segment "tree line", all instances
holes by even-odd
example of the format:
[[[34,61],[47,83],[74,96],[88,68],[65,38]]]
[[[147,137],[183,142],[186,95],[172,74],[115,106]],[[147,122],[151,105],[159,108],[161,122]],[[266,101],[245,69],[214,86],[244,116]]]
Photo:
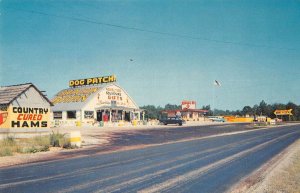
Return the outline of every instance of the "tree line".
[[[296,103],[291,102],[285,103],[287,104],[279,103],[268,104],[263,100],[258,104],[253,105],[255,106],[244,106],[242,109],[238,110],[232,110],[234,111],[228,110],[214,109],[213,111],[210,106],[211,105],[205,105],[200,109],[208,110],[208,111],[207,115],[210,116],[214,115],[219,116],[229,115],[238,116],[247,116],[245,115],[254,116],[261,116],[259,115],[267,116],[271,118],[275,118],[276,116],[274,113],[275,110],[283,110],[292,109],[292,114],[294,115],[290,117],[290,120],[295,121],[300,121],[300,105],[294,104]],[[176,110],[181,109],[181,105],[166,104],[164,107],[151,105],[148,105],[140,107],[140,108],[145,110],[145,117],[148,119],[159,119],[160,115],[161,115],[161,111],[166,110]],[[289,120],[289,116],[278,116],[278,118],[282,118],[284,120]]]

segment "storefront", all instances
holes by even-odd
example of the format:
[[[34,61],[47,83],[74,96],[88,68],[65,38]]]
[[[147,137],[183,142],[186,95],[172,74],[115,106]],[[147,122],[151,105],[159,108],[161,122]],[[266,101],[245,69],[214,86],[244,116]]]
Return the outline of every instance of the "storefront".
[[[182,101],[181,105],[181,109],[169,110],[162,111],[162,113],[163,113],[167,114],[168,117],[175,117],[173,116],[180,117],[186,121],[204,121],[208,120],[205,117],[205,116],[208,112],[207,110],[197,109],[196,108],[196,101],[190,101],[184,100],[186,101]]]
[[[45,95],[32,84],[28,83],[29,84],[21,84],[17,85],[7,86],[0,87],[0,129],[2,133],[13,133],[44,132],[48,132],[50,127],[50,107],[52,104]]]
[[[106,77],[100,77],[77,80],[71,80],[69,86],[71,87],[58,92],[52,101],[54,106],[51,110],[53,120],[53,124],[56,125],[72,126],[77,125],[99,125],[99,123],[109,124],[123,122],[131,122],[134,120],[141,120],[143,116],[141,115],[142,111],[125,90],[115,83],[117,78],[114,76],[108,76]]]

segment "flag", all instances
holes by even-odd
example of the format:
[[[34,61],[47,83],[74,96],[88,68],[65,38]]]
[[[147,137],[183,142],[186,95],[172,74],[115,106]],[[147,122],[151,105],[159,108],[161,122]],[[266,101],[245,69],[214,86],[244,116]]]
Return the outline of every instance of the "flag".
[[[216,80],[214,82],[215,87],[216,86],[221,86],[220,82]]]

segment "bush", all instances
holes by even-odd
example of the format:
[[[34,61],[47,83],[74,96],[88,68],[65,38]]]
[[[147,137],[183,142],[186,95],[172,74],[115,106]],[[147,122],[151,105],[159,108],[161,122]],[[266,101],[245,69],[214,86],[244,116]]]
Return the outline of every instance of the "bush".
[[[0,141],[0,156],[8,156],[13,155],[13,152],[19,152],[20,150],[20,148],[16,142],[16,141],[13,137],[9,136],[4,139]]]
[[[32,147],[27,147],[23,148],[22,154],[23,153],[31,153],[42,152],[49,151],[49,146],[30,146]]]
[[[16,140],[12,137],[9,136],[2,140],[0,140],[0,157],[3,156],[10,156],[14,154],[15,153],[33,153],[40,152],[49,151],[50,146],[56,147],[69,148],[71,147],[69,140],[65,137],[65,134],[55,133],[52,130],[52,134],[44,136],[39,136],[31,138],[21,139]]]
[[[4,140],[3,138],[2,145],[7,146],[15,145],[16,143],[15,139],[13,137],[10,136],[6,137]]]
[[[12,154],[12,152],[10,148],[8,147],[2,147],[1,145],[0,150],[0,157],[7,156],[11,156]]]
[[[54,147],[61,147],[66,148],[70,147],[70,145],[69,141],[65,138],[65,134],[60,134],[59,132],[55,133],[52,130],[52,134],[50,134],[50,145]]]
[[[32,138],[24,139],[20,140],[20,145],[22,148],[21,153],[34,153],[44,151],[49,151],[50,143],[49,137],[48,135],[46,136],[39,136]]]

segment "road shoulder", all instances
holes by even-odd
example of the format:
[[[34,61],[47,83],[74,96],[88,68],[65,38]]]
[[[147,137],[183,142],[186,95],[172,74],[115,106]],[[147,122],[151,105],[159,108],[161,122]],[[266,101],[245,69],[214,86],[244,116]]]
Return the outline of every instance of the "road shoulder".
[[[266,192],[264,193],[273,192],[300,192],[300,138],[296,141],[287,148],[268,162],[245,178],[243,179],[230,190],[227,192],[236,193],[257,193]]]

